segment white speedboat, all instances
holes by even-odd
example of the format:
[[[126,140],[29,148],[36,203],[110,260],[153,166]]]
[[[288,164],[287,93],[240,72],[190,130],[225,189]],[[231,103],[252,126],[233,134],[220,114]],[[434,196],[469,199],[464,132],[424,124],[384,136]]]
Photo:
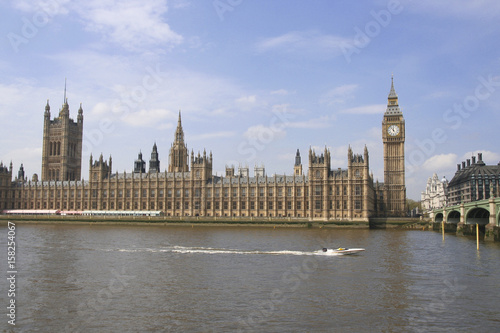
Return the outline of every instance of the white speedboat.
[[[363,248],[344,248],[340,247],[342,248],[331,249],[323,248],[321,252],[325,254],[336,255],[347,255],[360,253],[361,252],[366,250]]]

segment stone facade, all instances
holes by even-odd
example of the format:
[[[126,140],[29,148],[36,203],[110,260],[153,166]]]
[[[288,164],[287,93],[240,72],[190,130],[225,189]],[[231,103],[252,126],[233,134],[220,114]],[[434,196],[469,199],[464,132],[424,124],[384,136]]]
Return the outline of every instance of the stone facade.
[[[487,199],[493,196],[499,196],[500,192],[500,162],[496,165],[486,165],[482,158],[482,153],[478,153],[477,159],[473,156],[460,164],[457,164],[457,170],[454,176],[448,185],[448,205],[456,205],[462,202],[466,203],[479,200]]]
[[[382,128],[382,134],[384,153],[383,151],[384,163],[384,184],[377,184],[377,195],[380,205],[378,209],[383,215],[391,217],[400,217],[406,215],[406,197],[405,174],[405,153],[404,149],[405,137],[405,121],[398,102],[398,97],[395,91],[392,79],[390,92],[388,98],[388,105],[383,117]]]
[[[42,181],[72,181],[81,179],[82,144],[83,128],[83,112],[81,104],[78,111],[77,122],[70,118],[68,101],[65,96],[63,105],[59,112],[59,116],[51,120],[49,100],[45,108],[43,134],[42,165],[42,173],[41,177]]]
[[[425,191],[421,193],[421,203],[423,211],[426,212],[436,208],[441,208],[447,205],[447,198],[446,200],[448,182],[444,176],[440,181],[436,173],[434,173],[433,176],[428,179]]]
[[[388,107],[383,123],[385,183],[375,185],[369,169],[369,154],[366,146],[362,154],[354,154],[350,146],[347,152],[347,169],[332,169],[330,151],[326,147],[321,153],[309,148],[307,169],[303,170],[301,156],[298,149],[289,174],[267,176],[264,167],[256,167],[252,177],[247,168],[240,168],[236,174],[233,167],[226,167],[225,177],[213,175],[213,153],[189,153],[185,142],[180,113],[169,156],[168,169],[163,172],[159,171],[160,160],[157,145],[153,146],[149,168],[147,172],[141,152],[135,162],[133,173],[112,173],[112,159],[105,160],[102,155],[96,161],[90,155],[88,180],[80,180],[75,168],[70,170],[68,160],[60,159],[58,164],[50,153],[59,152],[59,145],[46,145],[61,139],[61,151],[69,145],[63,143],[63,131],[57,136],[45,127],[55,126],[58,122],[70,125],[67,103],[63,105],[58,120],[50,121],[50,107],[46,107],[44,130],[44,155],[43,170],[59,170],[59,180],[56,173],[41,173],[46,176],[39,180],[9,182],[12,176],[12,170],[0,174],[3,180],[0,187],[6,195],[0,198],[0,209],[87,210],[161,210],[165,216],[246,217],[285,217],[324,220],[367,221],[370,216],[387,216],[387,211],[379,209],[389,207],[391,216],[401,216],[404,210],[405,195],[404,178],[404,120],[397,104],[397,97],[392,83]],[[81,131],[69,132],[68,144],[81,141]],[[396,123],[399,127],[399,134],[387,136],[388,128]],[[83,126],[83,112],[80,107],[77,123],[73,126]],[[81,148],[75,150],[75,156],[81,153]]]

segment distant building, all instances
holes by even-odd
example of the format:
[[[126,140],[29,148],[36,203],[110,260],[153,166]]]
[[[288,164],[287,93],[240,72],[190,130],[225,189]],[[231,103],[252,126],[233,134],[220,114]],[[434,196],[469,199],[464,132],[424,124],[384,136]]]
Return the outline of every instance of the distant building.
[[[448,185],[447,196],[448,205],[456,205],[462,202],[466,203],[479,200],[488,199],[492,194],[498,197],[500,189],[500,162],[496,165],[486,165],[482,159],[482,153],[478,153],[477,159],[473,156],[460,164],[457,164],[457,170],[454,176]]]
[[[448,184],[448,180],[444,177],[440,180],[435,172],[434,175],[428,179],[425,191],[421,192],[421,202],[422,208],[424,212],[429,211],[436,208],[441,208],[446,206],[447,201],[446,197]]]
[[[12,182],[12,162],[9,169],[0,163],[0,209],[87,210],[160,210],[165,216],[291,217],[325,220],[365,221],[374,216],[404,216],[406,195],[404,155],[405,123],[392,81],[387,108],[382,121],[382,136],[384,148],[384,183],[374,183],[369,167],[369,154],[366,146],[361,154],[355,154],[349,145],[347,156],[347,169],[331,167],[331,152],[326,146],[320,153],[310,147],[307,160],[303,168],[300,150],[296,152],[293,168],[289,174],[267,176],[264,166],[256,166],[252,177],[247,167],[240,167],[236,175],[234,166],[227,166],[224,176],[213,175],[213,153],[189,153],[185,140],[180,111],[176,130],[169,152],[167,169],[160,172],[160,161],[156,142],[153,147],[148,172],[141,152],[138,156],[132,172],[112,173],[112,158],[105,160],[102,155],[96,160],[90,155],[88,180],[81,179],[81,168],[83,111],[80,106],[76,123],[69,116],[69,108],[66,97],[58,118],[50,120],[50,105],[45,107],[42,170],[41,180],[34,176],[30,182],[25,178],[23,166],[19,171],[17,181]]]

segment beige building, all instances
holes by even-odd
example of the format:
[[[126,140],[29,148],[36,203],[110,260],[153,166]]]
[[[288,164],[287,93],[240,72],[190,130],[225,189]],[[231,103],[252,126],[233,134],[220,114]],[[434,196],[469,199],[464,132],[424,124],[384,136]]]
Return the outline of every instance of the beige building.
[[[404,214],[405,199],[404,166],[404,120],[399,109],[397,96],[391,83],[387,110],[382,121],[384,152],[384,184],[374,183],[369,167],[369,154],[367,148],[360,154],[354,154],[350,146],[347,152],[347,169],[332,168],[330,152],[327,148],[320,152],[309,149],[307,167],[303,170],[301,156],[298,149],[288,175],[266,175],[264,167],[256,167],[252,176],[247,168],[240,168],[236,174],[234,167],[226,167],[225,177],[213,175],[213,153],[189,153],[185,142],[180,113],[169,156],[168,168],[163,172],[159,171],[160,161],[156,143],[153,147],[149,169],[147,173],[141,153],[135,162],[133,173],[112,173],[112,157],[105,161],[102,155],[96,160],[89,158],[89,180],[80,180],[79,173],[81,168],[75,161],[81,154],[81,138],[83,123],[83,112],[80,106],[76,124],[69,117],[69,108],[66,99],[57,119],[50,120],[50,109],[47,103],[45,115],[42,169],[41,182],[35,175],[30,182],[21,176],[12,182],[12,168],[0,167],[0,208],[9,209],[80,211],[89,210],[121,211],[136,210],[149,210],[162,211],[165,216],[247,217],[284,217],[326,220],[368,221],[369,217],[383,215],[400,216]]]
[[[423,211],[426,212],[436,208],[441,208],[446,206],[446,198],[448,182],[444,176],[441,181],[435,172],[432,177],[429,177],[426,185],[426,189],[421,194],[421,203]]]

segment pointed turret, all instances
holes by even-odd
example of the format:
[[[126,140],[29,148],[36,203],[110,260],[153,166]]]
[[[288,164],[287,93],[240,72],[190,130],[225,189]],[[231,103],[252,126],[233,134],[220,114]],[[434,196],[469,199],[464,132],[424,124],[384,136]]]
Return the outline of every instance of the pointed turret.
[[[297,176],[301,176],[303,172],[302,169],[301,158],[300,153],[298,148],[296,154],[295,158],[294,173]]]
[[[63,104],[61,110],[60,108],[59,117],[61,118],[65,117],[69,118],[69,109],[68,100],[66,96],[66,78],[65,80],[64,95],[63,100]]]
[[[185,172],[189,171],[188,161],[189,157],[189,153],[187,147],[184,142],[184,135],[182,127],[181,118],[181,113],[179,109],[178,125],[176,129],[174,141],[172,145],[170,151],[168,172]]]
[[[82,123],[83,121],[83,112],[82,103],[80,103],[80,106],[78,112],[77,121],[78,123]]]
[[[395,91],[393,77],[391,77],[391,88],[388,97],[388,103],[387,108],[385,114],[388,115],[398,115],[402,114],[398,104],[398,97]]]
[[[300,153],[298,148],[296,153],[295,160],[295,166],[297,166],[301,165],[301,158]]]
[[[50,119],[50,108],[49,101],[47,98],[47,103],[45,107],[45,114],[44,114],[46,118]]]
[[[181,143],[183,143],[184,139],[184,135],[182,127],[181,118],[181,112],[179,109],[178,122],[175,134],[175,141]]]

